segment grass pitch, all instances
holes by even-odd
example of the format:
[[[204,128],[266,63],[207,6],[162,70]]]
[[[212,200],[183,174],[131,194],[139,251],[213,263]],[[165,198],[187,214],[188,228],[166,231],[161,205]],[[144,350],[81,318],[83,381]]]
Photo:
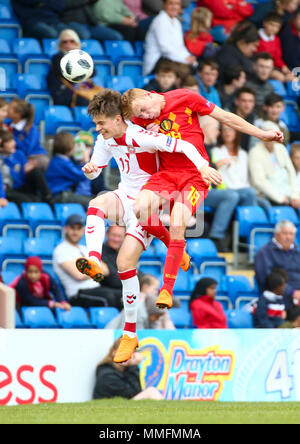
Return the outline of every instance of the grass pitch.
[[[119,398],[115,398],[111,400],[98,400],[82,403],[46,404],[11,406],[0,406],[0,424],[163,424],[167,425],[172,424],[300,424],[300,402],[263,403],[255,402],[251,403],[243,402],[206,402],[184,401],[129,401]]]

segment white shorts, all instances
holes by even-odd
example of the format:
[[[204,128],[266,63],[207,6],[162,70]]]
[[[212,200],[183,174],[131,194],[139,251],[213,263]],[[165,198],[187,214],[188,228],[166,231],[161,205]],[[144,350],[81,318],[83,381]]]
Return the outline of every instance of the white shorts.
[[[126,228],[126,235],[129,235],[137,239],[142,245],[145,251],[151,243],[154,236],[148,234],[140,224],[137,219],[134,212],[133,207],[134,199],[129,197],[122,189],[118,189],[113,191],[113,192],[119,199],[122,205],[123,209],[123,222]]]

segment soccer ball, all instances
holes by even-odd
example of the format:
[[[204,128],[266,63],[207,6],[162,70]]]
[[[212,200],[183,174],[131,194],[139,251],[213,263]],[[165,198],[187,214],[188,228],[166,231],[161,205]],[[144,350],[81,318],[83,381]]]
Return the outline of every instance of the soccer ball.
[[[78,83],[83,82],[90,78],[93,72],[94,66],[93,60],[90,55],[86,52],[77,48],[66,53],[62,58],[60,62],[60,66],[63,77],[69,81],[74,83]]]

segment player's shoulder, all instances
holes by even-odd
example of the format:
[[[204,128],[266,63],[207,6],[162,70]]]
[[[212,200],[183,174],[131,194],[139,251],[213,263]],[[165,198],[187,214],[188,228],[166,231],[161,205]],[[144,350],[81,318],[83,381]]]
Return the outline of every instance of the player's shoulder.
[[[172,90],[162,94],[165,98],[167,100],[172,100],[177,99],[175,100],[184,102],[188,100],[192,100],[201,101],[205,102],[206,100],[201,94],[197,93],[194,92],[187,89],[181,88],[177,88],[179,89]]]

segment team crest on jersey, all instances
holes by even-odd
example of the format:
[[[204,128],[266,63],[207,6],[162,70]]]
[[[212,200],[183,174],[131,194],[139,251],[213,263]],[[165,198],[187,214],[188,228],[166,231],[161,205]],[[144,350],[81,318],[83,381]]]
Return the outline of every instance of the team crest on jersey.
[[[173,122],[169,119],[164,119],[160,124],[161,129],[162,129],[167,132],[171,130],[172,128]]]

